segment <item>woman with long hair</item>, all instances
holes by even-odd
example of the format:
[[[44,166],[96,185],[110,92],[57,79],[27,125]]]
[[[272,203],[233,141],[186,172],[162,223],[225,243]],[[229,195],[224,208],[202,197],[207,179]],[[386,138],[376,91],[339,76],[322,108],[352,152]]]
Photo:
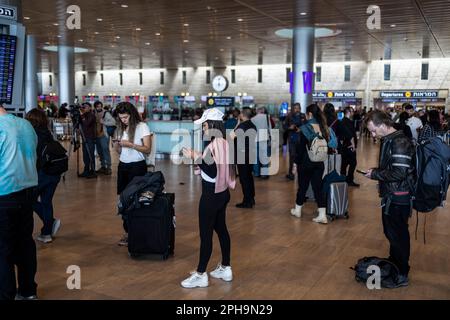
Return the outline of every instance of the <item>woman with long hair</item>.
[[[33,205],[33,209],[37,214],[43,223],[41,233],[37,238],[38,241],[46,244],[52,242],[61,225],[61,221],[54,218],[53,204],[52,201],[56,190],[61,178],[61,175],[52,175],[48,173],[44,162],[42,156],[46,144],[53,141],[53,137],[48,127],[48,119],[44,111],[37,109],[33,109],[27,113],[26,118],[31,124],[35,130],[38,139],[37,150],[37,155],[38,185],[37,190],[36,199]]]
[[[201,170],[198,172],[202,178],[202,193],[199,206],[199,218],[200,238],[201,242],[200,249],[200,257],[196,272],[193,272],[190,277],[181,282],[181,286],[185,288],[207,287],[209,285],[208,276],[206,272],[208,263],[212,252],[213,236],[214,230],[218,235],[222,253],[222,261],[218,265],[216,269],[209,274],[214,278],[221,279],[227,282],[232,281],[233,277],[231,268],[230,259],[231,244],[230,237],[226,224],[226,214],[227,206],[230,200],[230,195],[229,188],[234,189],[235,185],[234,171],[232,166],[229,162],[229,147],[226,139],[223,121],[223,113],[216,108],[206,110],[201,119],[195,121],[195,124],[202,125],[204,141],[210,141],[203,154],[189,149],[183,149],[183,155],[187,158],[194,160]]]
[[[299,189],[298,189],[295,208],[291,210],[291,215],[300,218],[302,213],[302,207],[305,202],[307,190],[311,182],[316,202],[318,206],[318,216],[313,221],[318,223],[327,224],[326,209],[326,200],[321,190],[322,181],[324,170],[324,162],[313,162],[309,159],[308,152],[309,145],[318,135],[325,139],[330,147],[336,147],[330,143],[333,139],[334,133],[332,129],[328,127],[325,115],[320,108],[315,103],[307,107],[306,114],[307,123],[301,127],[301,131],[299,140],[297,144],[297,156],[295,161],[297,168]]]
[[[152,148],[151,141],[151,134],[149,128],[146,123],[142,122],[138,111],[133,104],[126,102],[121,102],[115,108],[119,121],[116,138],[114,142],[116,150],[120,155],[120,160],[118,168],[117,189],[117,194],[120,195],[135,176],[144,176],[147,172],[146,155],[151,153]],[[128,225],[126,216],[122,216],[125,234],[118,244],[121,246],[128,246]]]

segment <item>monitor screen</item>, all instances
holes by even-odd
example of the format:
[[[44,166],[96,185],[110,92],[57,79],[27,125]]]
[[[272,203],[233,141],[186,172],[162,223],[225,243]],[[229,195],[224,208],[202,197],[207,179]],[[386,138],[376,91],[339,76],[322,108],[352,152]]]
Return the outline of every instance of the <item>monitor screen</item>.
[[[11,104],[12,102],[13,91],[15,62],[16,52],[17,37],[8,35],[0,35],[0,103]]]

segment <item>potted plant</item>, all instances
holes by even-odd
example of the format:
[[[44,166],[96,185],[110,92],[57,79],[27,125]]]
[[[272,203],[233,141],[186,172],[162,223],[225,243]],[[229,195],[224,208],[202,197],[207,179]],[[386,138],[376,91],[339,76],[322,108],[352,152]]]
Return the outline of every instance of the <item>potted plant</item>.
[[[163,120],[168,121],[170,121],[172,116],[172,109],[164,109],[162,113],[163,113]]]
[[[156,120],[160,120],[160,118],[162,111],[160,109],[156,108],[155,108],[152,110],[153,120],[158,121]]]

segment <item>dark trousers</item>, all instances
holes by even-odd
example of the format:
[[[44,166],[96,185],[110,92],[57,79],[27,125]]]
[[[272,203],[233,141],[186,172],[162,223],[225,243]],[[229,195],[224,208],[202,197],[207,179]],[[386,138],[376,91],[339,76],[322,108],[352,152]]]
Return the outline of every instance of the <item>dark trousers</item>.
[[[350,182],[354,182],[354,174],[357,164],[357,154],[348,149],[344,150],[342,150],[342,153],[341,174],[347,177],[347,182],[352,183]]]
[[[96,139],[85,138],[87,139],[83,143],[83,155],[84,169],[83,173],[86,174],[90,174],[95,173],[95,151]]]
[[[36,295],[37,284],[35,282],[35,276],[37,268],[36,248],[35,243],[32,237],[33,229],[33,211],[32,207],[35,189],[31,188],[19,192],[4,196],[0,196],[0,300],[14,300],[16,293],[16,281],[15,266],[17,266],[17,273],[18,293],[25,297]]]
[[[238,164],[239,178],[241,184],[244,197],[243,199],[243,203],[249,204],[253,204],[255,196],[255,190],[253,173],[253,165],[251,164]]]
[[[408,226],[408,221],[410,216],[411,210],[409,205],[397,205],[391,204],[389,210],[389,214],[382,213],[382,218],[384,233],[390,244],[390,255],[389,259],[398,267],[401,274],[408,275],[410,267],[409,268],[410,246],[410,236]]]
[[[288,175],[291,175],[293,170],[293,167],[296,155],[296,147],[295,142],[289,142],[289,168]]]
[[[144,176],[147,172],[147,168],[146,161],[139,161],[141,162],[126,163],[120,162],[118,168],[117,192],[118,196],[122,193],[128,185],[133,179],[135,177],[140,176]],[[125,232],[128,233],[128,224],[126,216],[122,216],[123,220],[123,227]]]
[[[213,232],[215,231],[218,236],[221,248],[222,256],[222,260],[221,264],[224,266],[230,266],[230,262],[231,242],[229,233],[226,224],[226,211],[227,205],[230,200],[230,194],[228,190],[224,192],[217,194],[214,193],[214,187],[207,190],[204,189],[200,200],[199,209],[199,224],[201,245],[200,246],[200,257],[197,270],[200,274],[206,272],[207,266],[213,250]]]
[[[37,214],[43,223],[43,227],[41,230],[41,235],[51,235],[53,227],[54,220],[53,207],[52,200],[58,184],[60,181],[61,176],[51,176],[46,174],[42,171],[39,171],[38,175],[39,179],[35,201],[33,205],[33,209]]]
[[[322,179],[324,171],[324,163],[316,163],[318,164],[303,165],[299,166],[298,171],[298,183],[299,187],[297,193],[296,204],[301,206],[305,203],[306,199],[306,194],[310,184],[311,183],[314,194],[317,204],[319,208],[326,208],[326,201],[321,189],[322,183]]]

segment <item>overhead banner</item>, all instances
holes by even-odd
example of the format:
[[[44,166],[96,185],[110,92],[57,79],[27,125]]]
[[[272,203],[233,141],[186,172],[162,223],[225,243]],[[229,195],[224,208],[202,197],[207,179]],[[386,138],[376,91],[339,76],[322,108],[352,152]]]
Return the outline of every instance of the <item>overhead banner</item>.
[[[380,95],[381,98],[392,99],[398,98],[399,99],[409,98],[413,99],[434,98],[438,98],[439,96],[439,92],[437,91],[382,91],[381,90]]]
[[[313,98],[327,99],[339,99],[352,98],[356,98],[356,92],[354,91],[316,91],[314,92],[313,93]]]
[[[0,18],[4,18],[16,21],[17,19],[17,8],[3,5],[0,5]]]

